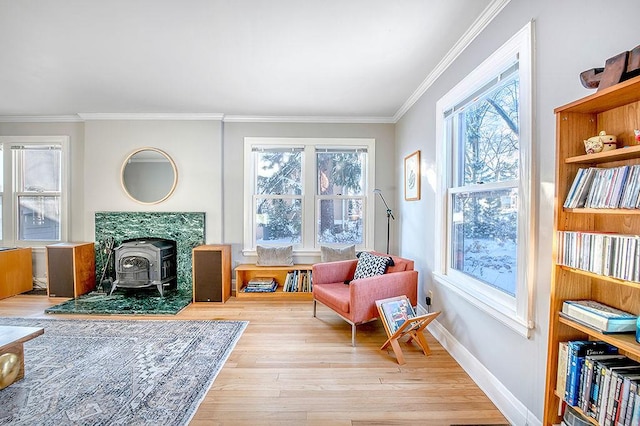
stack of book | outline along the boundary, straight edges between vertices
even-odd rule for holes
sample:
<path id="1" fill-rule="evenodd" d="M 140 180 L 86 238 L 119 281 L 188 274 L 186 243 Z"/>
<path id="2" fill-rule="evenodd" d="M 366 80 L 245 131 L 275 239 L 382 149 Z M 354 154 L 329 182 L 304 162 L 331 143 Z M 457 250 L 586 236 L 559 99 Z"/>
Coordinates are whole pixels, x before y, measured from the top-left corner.
<path id="1" fill-rule="evenodd" d="M 563 302 L 562 310 L 560 314 L 562 316 L 580 323 L 596 330 L 602 333 L 616 333 L 635 332 L 636 328 L 637 316 L 593 300 L 568 300 Z"/>
<path id="2" fill-rule="evenodd" d="M 621 279 L 629 281 L 640 282 L 640 237 L 636 235 L 630 235 L 597 233 L 573 231 L 558 231 L 558 253 L 557 264 L 588 271 L 597 274 Z"/>
<path id="3" fill-rule="evenodd" d="M 590 417 L 596 424 L 603 425 L 629 426 L 640 424 L 640 398 L 638 394 L 640 386 L 640 363 L 621 355 L 617 354 L 617 348 L 604 342 L 596 341 L 570 341 L 560 343 L 558 364 L 559 372 L 558 391 L 564 388 L 564 399 L 569 405 L 579 408 L 584 416 Z"/>
<path id="4" fill-rule="evenodd" d="M 564 208 L 627 208 L 634 209 L 640 207 L 640 166 L 635 165 L 609 168 L 580 168 L 570 188 L 564 203 Z"/>
<path id="5" fill-rule="evenodd" d="M 271 277 L 254 277 L 249 280 L 246 285 L 243 291 L 246 292 L 252 292 L 256 293 L 265 292 L 275 292 L 278 286 L 278 285 L 275 279 Z"/>

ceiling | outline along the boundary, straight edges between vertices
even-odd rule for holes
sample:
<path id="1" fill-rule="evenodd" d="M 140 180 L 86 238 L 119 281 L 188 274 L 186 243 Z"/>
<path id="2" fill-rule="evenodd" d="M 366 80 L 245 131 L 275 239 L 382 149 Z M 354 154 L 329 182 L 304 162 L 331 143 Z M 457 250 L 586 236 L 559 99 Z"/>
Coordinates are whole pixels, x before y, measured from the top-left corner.
<path id="1" fill-rule="evenodd" d="M 502 7 L 504 0 L 99 0 L 0 0 L 0 116 L 57 116 L 108 113 L 131 114 L 221 114 L 226 118 L 273 117 L 329 117 L 346 120 L 394 121 L 410 105 L 417 92 L 467 44 Z"/>

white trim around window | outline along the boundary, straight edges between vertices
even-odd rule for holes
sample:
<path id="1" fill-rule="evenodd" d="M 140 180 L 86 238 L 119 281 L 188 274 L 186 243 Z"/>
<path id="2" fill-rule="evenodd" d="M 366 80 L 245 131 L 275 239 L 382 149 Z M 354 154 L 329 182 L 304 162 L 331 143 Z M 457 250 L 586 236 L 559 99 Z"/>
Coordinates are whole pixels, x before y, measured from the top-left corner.
<path id="1" fill-rule="evenodd" d="M 316 195 L 317 176 L 316 159 L 316 148 L 325 148 L 366 149 L 367 157 L 363 192 L 365 217 L 364 222 L 363 244 L 357 247 L 358 250 L 370 249 L 374 240 L 374 205 L 373 188 L 375 188 L 375 139 L 365 138 L 299 138 L 245 137 L 244 142 L 244 239 L 243 256 L 256 256 L 254 229 L 253 200 L 253 187 L 255 180 L 255 171 L 253 164 L 252 152 L 256 147 L 265 149 L 289 147 L 302 149 L 304 153 L 304 158 L 302 166 L 303 180 L 303 218 L 302 243 L 294 246 L 294 251 L 297 256 L 318 256 L 321 247 L 316 243 L 317 227 L 316 221 L 317 201 L 320 197 Z"/>
<path id="2" fill-rule="evenodd" d="M 437 169 L 435 226 L 434 231 L 436 250 L 433 275 L 435 281 L 446 287 L 478 308 L 523 336 L 528 338 L 535 325 L 533 314 L 533 299 L 535 252 L 534 183 L 532 178 L 533 162 L 533 63 L 533 22 L 530 22 L 447 94 L 436 103 L 436 159 Z M 472 278 L 451 267 L 450 215 L 452 187 L 452 150 L 449 144 L 451 133 L 446 127 L 445 112 L 462 102 L 493 79 L 514 57 L 518 57 L 519 86 L 519 158 L 518 201 L 518 240 L 516 289 L 514 297 Z"/>
<path id="3" fill-rule="evenodd" d="M 69 161 L 70 140 L 69 136 L 0 136 L 0 143 L 3 147 L 3 186 L 2 197 L 4 201 L 2 205 L 2 246 L 23 246 L 38 247 L 57 242 L 68 240 L 69 228 L 70 194 Z M 17 182 L 14 178 L 15 169 L 13 163 L 12 146 L 23 145 L 49 145 L 61 145 L 61 180 L 60 203 L 60 239 L 43 241 L 27 240 L 23 241 L 19 239 L 18 214 L 17 198 L 19 194 L 14 187 Z"/>

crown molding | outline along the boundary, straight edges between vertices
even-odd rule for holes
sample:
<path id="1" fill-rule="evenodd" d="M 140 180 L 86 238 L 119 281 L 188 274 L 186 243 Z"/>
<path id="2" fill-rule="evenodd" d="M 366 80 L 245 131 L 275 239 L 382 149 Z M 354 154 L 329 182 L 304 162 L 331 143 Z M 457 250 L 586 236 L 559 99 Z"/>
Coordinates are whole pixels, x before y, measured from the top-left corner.
<path id="1" fill-rule="evenodd" d="M 43 116 L 0 116 L 0 122 L 29 122 L 33 123 L 54 122 L 81 122 L 84 120 L 78 115 L 45 115 Z"/>
<path id="2" fill-rule="evenodd" d="M 306 123 L 357 124 L 390 124 L 394 123 L 394 117 L 343 117 L 321 116 L 254 116 L 232 115 L 225 115 L 223 119 L 224 122 L 259 123 Z"/>
<path id="3" fill-rule="evenodd" d="M 78 113 L 79 117 L 86 121 L 91 120 L 212 120 L 221 121 L 225 114 L 217 113 Z"/>
<path id="4" fill-rule="evenodd" d="M 397 123 L 402 117 L 446 70 L 455 60 L 473 41 L 486 27 L 502 10 L 511 0 L 493 0 L 471 26 L 462 36 L 440 62 L 436 66 L 421 84 L 397 111 L 393 117 L 394 123 Z"/>

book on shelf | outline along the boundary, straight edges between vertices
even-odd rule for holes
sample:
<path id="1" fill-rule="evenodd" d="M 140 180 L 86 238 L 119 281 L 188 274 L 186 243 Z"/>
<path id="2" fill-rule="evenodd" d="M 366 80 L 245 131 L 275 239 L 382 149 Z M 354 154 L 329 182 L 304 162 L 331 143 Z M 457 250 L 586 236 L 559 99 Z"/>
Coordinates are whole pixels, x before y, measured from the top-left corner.
<path id="1" fill-rule="evenodd" d="M 573 208 L 584 207 L 589 190 L 595 174 L 595 168 L 579 168 L 575 178 L 571 186 L 564 204 L 564 208 Z"/>
<path id="2" fill-rule="evenodd" d="M 587 397 L 589 398 L 586 414 L 593 418 L 598 418 L 606 386 L 605 380 L 606 374 L 609 368 L 617 366 L 624 366 L 629 362 L 628 358 L 622 355 L 611 355 L 609 356 L 594 356 L 590 357 L 593 362 L 593 373 L 591 378 L 590 393 Z"/>
<path id="3" fill-rule="evenodd" d="M 613 354 L 617 353 L 617 348 L 605 342 L 599 341 L 588 341 L 568 341 L 567 374 L 564 399 L 569 404 L 574 406 L 578 405 L 581 384 L 580 380 L 584 361 L 586 356 L 593 355 Z"/>
<path id="4" fill-rule="evenodd" d="M 617 378 L 624 374 L 629 374 L 629 372 L 637 371 L 637 362 L 627 358 L 618 363 L 603 367 L 600 372 L 601 376 L 601 387 L 598 400 L 598 404 L 594 418 L 602 425 L 611 424 L 613 419 L 617 412 L 617 403 L 615 399 L 619 397 L 620 391 Z"/>
<path id="5" fill-rule="evenodd" d="M 630 364 L 627 366 L 612 369 L 610 375 L 609 391 L 606 405 L 604 408 L 604 424 L 613 425 L 621 411 L 621 399 L 623 399 L 623 385 L 625 378 L 638 378 L 640 367 L 635 361 L 630 360 Z"/>
<path id="6" fill-rule="evenodd" d="M 253 277 L 247 281 L 246 285 L 243 291 L 246 292 L 256 293 L 265 292 L 275 292 L 278 286 L 277 281 L 272 277 Z"/>
<path id="7" fill-rule="evenodd" d="M 633 414 L 636 399 L 638 390 L 638 384 L 640 383 L 640 379 L 631 379 L 629 380 L 625 379 L 625 385 L 624 383 L 623 393 L 622 410 L 618 416 L 616 422 L 616 426 L 621 426 L 630 425 Z M 628 388 L 626 387 L 628 382 Z"/>
<path id="8" fill-rule="evenodd" d="M 556 382 L 556 390 L 557 394 L 564 398 L 566 387 L 567 368 L 568 352 L 568 342 L 559 342 L 558 358 L 558 362 Z"/>
<path id="9" fill-rule="evenodd" d="M 627 358 L 616 353 L 615 354 L 593 355 L 586 355 L 582 368 L 578 407 L 581 408 L 584 413 L 588 413 L 597 406 L 597 401 L 600 383 L 598 373 L 601 364 L 599 364 L 601 361 L 606 362 L 606 361 L 615 360 L 614 362 L 618 362 Z"/>
<path id="10" fill-rule="evenodd" d="M 639 197 L 640 193 L 640 167 L 624 165 L 619 167 L 603 168 L 594 167 L 586 168 L 579 168 L 567 194 L 563 207 L 568 208 L 638 208 L 640 203 Z"/>
<path id="11" fill-rule="evenodd" d="M 247 284 L 250 285 L 256 286 L 263 285 L 272 285 L 272 283 L 276 280 L 272 277 L 253 277 L 248 280 Z"/>
<path id="12" fill-rule="evenodd" d="M 287 273 L 283 287 L 283 292 L 312 292 L 312 270 L 292 270 Z"/>
<path id="13" fill-rule="evenodd" d="M 563 302 L 562 313 L 570 319 L 574 319 L 589 326 L 605 333 L 614 333 L 635 332 L 636 326 L 637 316 L 632 314 L 596 301 L 590 300 L 569 300 Z"/>
<path id="14" fill-rule="evenodd" d="M 616 385 L 615 398 L 612 404 L 610 420 L 612 425 L 624 425 L 624 421 L 628 407 L 628 402 L 631 390 L 631 383 L 640 380 L 640 365 L 636 365 L 635 368 L 632 367 L 626 371 L 616 371 Z"/>

